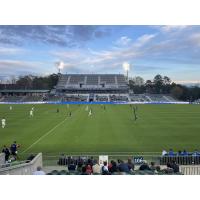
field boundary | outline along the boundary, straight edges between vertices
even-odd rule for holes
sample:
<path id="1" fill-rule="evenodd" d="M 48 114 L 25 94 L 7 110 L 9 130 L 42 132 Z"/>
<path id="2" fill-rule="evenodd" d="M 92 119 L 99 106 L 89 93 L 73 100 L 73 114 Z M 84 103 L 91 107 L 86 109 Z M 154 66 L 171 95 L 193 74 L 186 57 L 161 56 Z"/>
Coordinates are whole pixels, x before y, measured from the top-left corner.
<path id="1" fill-rule="evenodd" d="M 163 102 L 165 101 L 161 102 L 159 101 L 145 102 L 146 101 L 142 102 L 135 101 L 133 102 L 122 102 L 124 101 L 120 102 L 82 102 L 78 101 L 74 102 L 61 102 L 45 101 L 41 101 L 37 102 L 0 102 L 0 104 L 129 104 L 127 105 L 132 104 L 190 104 L 190 102 L 181 101 Z"/>

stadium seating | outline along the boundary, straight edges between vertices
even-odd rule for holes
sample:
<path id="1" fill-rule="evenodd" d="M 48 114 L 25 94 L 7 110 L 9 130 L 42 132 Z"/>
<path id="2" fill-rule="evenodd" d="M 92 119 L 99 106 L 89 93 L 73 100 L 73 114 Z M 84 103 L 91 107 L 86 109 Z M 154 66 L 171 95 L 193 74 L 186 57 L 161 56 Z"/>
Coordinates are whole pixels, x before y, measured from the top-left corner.
<path id="1" fill-rule="evenodd" d="M 61 77 L 60 77 L 57 85 L 56 88 L 58 91 L 62 89 L 84 89 L 88 88 L 92 89 L 111 89 L 113 88 L 118 89 L 116 88 L 124 89 L 127 93 L 128 89 L 127 82 L 124 75 L 112 74 L 79 74 L 81 75 L 75 74 L 69 74 L 65 75 L 61 75 Z"/>
<path id="2" fill-rule="evenodd" d="M 19 102 L 24 98 L 21 96 L 7 96 L 3 98 L 2 101 L 7 102 Z"/>
<path id="3" fill-rule="evenodd" d="M 109 99 L 108 96 L 103 95 L 99 96 L 101 95 L 96 95 L 96 101 L 99 102 L 108 102 Z"/>
<path id="4" fill-rule="evenodd" d="M 115 95 L 110 95 L 109 98 L 110 96 L 110 101 L 113 102 L 117 102 L 118 101 L 123 102 L 121 101 L 125 102 L 128 102 L 129 100 L 127 96 Z"/>
<path id="5" fill-rule="evenodd" d="M 43 97 L 41 96 L 25 96 L 23 99 L 24 102 L 32 102 L 43 101 Z"/>

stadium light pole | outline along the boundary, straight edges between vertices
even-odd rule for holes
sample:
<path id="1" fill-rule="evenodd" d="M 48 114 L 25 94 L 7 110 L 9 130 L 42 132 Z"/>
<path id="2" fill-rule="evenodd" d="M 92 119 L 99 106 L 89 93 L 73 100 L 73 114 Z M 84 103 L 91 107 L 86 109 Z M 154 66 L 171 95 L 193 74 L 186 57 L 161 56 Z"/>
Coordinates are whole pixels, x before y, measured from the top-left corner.
<path id="1" fill-rule="evenodd" d="M 124 62 L 123 65 L 123 69 L 125 70 L 127 77 L 127 82 L 129 77 L 128 74 L 129 76 L 130 64 L 128 62 Z"/>
<path id="2" fill-rule="evenodd" d="M 58 70 L 58 74 L 61 74 L 61 71 L 64 67 L 64 62 L 60 61 L 61 62 L 56 62 L 56 66 Z"/>

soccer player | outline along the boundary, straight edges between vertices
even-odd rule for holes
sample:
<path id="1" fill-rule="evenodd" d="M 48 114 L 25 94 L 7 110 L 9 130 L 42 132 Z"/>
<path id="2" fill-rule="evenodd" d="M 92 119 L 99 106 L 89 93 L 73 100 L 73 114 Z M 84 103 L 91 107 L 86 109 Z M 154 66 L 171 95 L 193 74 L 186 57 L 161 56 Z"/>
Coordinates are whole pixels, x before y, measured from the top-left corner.
<path id="1" fill-rule="evenodd" d="M 137 109 L 134 107 L 133 108 L 134 116 L 135 122 L 138 118 L 136 112 Z"/>
<path id="2" fill-rule="evenodd" d="M 2 128 L 5 128 L 6 124 L 6 119 L 3 117 L 1 121 L 2 121 Z"/>
<path id="3" fill-rule="evenodd" d="M 10 106 L 9 109 L 12 110 L 12 106 Z"/>
<path id="4" fill-rule="evenodd" d="M 58 107 L 56 112 L 59 113 L 59 110 Z"/>
<path id="5" fill-rule="evenodd" d="M 91 116 L 92 114 L 92 110 L 90 109 L 88 116 Z"/>
<path id="6" fill-rule="evenodd" d="M 31 108 L 30 113 L 30 117 L 33 117 L 33 110 Z"/>
<path id="7" fill-rule="evenodd" d="M 72 116 L 72 112 L 70 110 L 69 115 L 70 118 Z"/>

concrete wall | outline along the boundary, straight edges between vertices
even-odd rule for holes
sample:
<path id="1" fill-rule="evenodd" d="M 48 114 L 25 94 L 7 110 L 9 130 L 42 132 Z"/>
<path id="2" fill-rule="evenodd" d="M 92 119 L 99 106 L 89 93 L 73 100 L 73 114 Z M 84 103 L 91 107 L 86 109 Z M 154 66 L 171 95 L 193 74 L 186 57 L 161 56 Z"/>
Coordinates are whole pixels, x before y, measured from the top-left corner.
<path id="1" fill-rule="evenodd" d="M 21 164 L 14 166 L 4 168 L 0 168 L 0 175 L 32 175 L 35 170 L 36 172 L 36 168 L 39 166 L 43 167 L 42 157 L 42 153 L 39 153 L 31 162 L 27 163 Z"/>
<path id="2" fill-rule="evenodd" d="M 4 165 L 5 163 L 5 154 L 4 153 L 0 153 L 0 166 Z"/>

